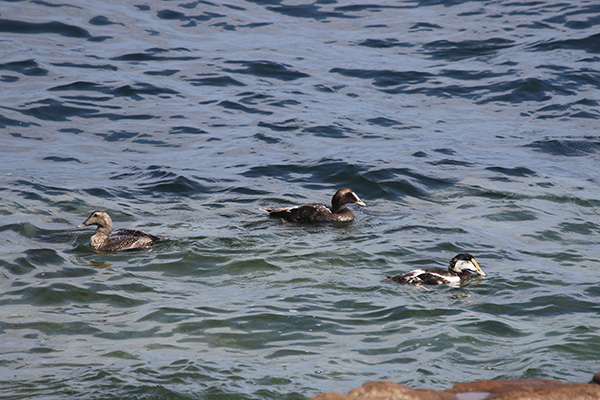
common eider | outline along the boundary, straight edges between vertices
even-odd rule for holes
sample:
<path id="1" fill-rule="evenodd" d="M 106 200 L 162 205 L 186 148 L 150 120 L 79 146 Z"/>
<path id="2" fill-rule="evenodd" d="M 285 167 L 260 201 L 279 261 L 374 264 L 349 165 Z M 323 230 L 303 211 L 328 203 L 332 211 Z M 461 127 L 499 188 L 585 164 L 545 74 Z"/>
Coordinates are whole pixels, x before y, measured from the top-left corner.
<path id="1" fill-rule="evenodd" d="M 270 214 L 268 216 L 281 218 L 286 221 L 307 223 L 318 222 L 348 222 L 354 220 L 354 213 L 344 205 L 350 203 L 355 203 L 365 207 L 365 203 L 349 188 L 342 188 L 337 191 L 332 199 L 332 206 L 330 208 L 323 204 L 315 203 L 306 204 L 292 207 L 285 207 L 276 209 L 264 208 L 259 209 Z"/>
<path id="2" fill-rule="evenodd" d="M 113 226 L 112 219 L 106 212 L 100 211 L 94 211 L 78 228 L 85 226 L 96 225 L 97 227 L 95 234 L 90 238 L 90 245 L 93 250 L 101 252 L 115 252 L 127 250 L 145 249 L 150 248 L 156 242 L 160 240 L 164 240 L 164 238 L 155 236 L 145 232 L 134 230 L 121 229 L 111 234 Z"/>
<path id="3" fill-rule="evenodd" d="M 427 268 L 414 270 L 405 274 L 389 277 L 385 280 L 398 282 L 404 284 L 423 285 L 435 285 L 445 284 L 457 286 L 471 276 L 470 270 L 482 276 L 486 275 L 481 269 L 477 262 L 471 254 L 465 253 L 461 253 L 452 258 L 450 262 L 447 270 L 436 268 Z"/>

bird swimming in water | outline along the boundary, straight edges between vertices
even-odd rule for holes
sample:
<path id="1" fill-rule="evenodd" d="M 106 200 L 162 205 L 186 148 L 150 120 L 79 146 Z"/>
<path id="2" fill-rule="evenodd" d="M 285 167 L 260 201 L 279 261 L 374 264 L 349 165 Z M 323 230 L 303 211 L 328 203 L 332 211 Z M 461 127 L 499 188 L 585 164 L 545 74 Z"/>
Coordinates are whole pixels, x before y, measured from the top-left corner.
<path id="1" fill-rule="evenodd" d="M 111 234 L 113 226 L 112 219 L 106 212 L 100 211 L 94 211 L 78 228 L 85 226 L 96 225 L 97 227 L 95 234 L 90 238 L 90 245 L 93 250 L 101 252 L 115 252 L 127 250 L 145 249 L 150 248 L 155 242 L 166 239 L 164 238 L 155 236 L 148 233 L 136 230 L 130 230 L 124 229 L 118 230 Z"/>
<path id="2" fill-rule="evenodd" d="M 284 207 L 275 209 L 263 208 L 259 209 L 266 212 L 272 217 L 277 217 L 290 222 L 301 222 L 305 223 L 320 222 L 348 222 L 354 220 L 354 213 L 344 205 L 350 203 L 355 203 L 365 207 L 365 203 L 349 188 L 342 188 L 337 191 L 332 199 L 331 209 L 324 204 L 312 203 L 291 207 Z"/>
<path id="3" fill-rule="evenodd" d="M 389 277 L 385 281 L 393 281 L 404 284 L 423 285 L 436 285 L 445 284 L 457 286 L 467 279 L 471 276 L 470 272 L 474 272 L 481 276 L 486 276 L 472 255 L 467 253 L 461 253 L 452 258 L 450 262 L 447 270 L 436 268 L 429 268 L 413 270 L 405 274 Z"/>

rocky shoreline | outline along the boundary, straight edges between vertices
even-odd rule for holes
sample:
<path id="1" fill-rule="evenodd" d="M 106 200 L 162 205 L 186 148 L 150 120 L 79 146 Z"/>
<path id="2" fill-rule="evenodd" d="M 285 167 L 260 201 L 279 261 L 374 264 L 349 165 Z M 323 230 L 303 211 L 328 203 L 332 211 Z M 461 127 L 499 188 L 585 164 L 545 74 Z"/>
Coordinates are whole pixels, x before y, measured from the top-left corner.
<path id="1" fill-rule="evenodd" d="M 567 383 L 554 380 L 530 379 L 479 381 L 455 384 L 452 388 L 444 390 L 422 389 L 413 389 L 408 386 L 391 382 L 379 381 L 373 381 L 367 382 L 361 387 L 353 389 L 346 395 L 334 392 L 317 395 L 308 400 L 600 400 L 600 373 L 596 373 L 590 383 Z"/>

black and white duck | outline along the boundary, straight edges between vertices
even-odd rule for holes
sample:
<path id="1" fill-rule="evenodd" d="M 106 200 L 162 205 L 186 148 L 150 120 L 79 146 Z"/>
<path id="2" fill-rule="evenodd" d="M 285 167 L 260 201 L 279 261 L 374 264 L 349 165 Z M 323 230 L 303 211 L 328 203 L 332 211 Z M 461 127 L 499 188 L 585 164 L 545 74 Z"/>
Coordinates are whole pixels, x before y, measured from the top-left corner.
<path id="1" fill-rule="evenodd" d="M 404 284 L 421 285 L 439 285 L 444 284 L 456 286 L 459 285 L 470 277 L 472 272 L 482 276 L 486 276 L 473 256 L 467 253 L 461 253 L 452 258 L 450 262 L 447 270 L 436 268 L 427 268 L 414 270 L 407 273 L 386 278 L 386 281 L 393 281 Z"/>
<path id="2" fill-rule="evenodd" d="M 266 212 L 272 217 L 280 218 L 286 221 L 293 222 L 311 223 L 318 222 L 348 222 L 354 220 L 354 213 L 345 205 L 351 203 L 355 203 L 361 206 L 365 206 L 365 203 L 349 188 L 342 188 L 337 191 L 333 197 L 331 207 L 327 207 L 326 205 L 317 203 L 312 203 L 291 207 L 284 207 L 275 209 L 263 208 L 259 209 Z"/>
<path id="3" fill-rule="evenodd" d="M 165 239 L 142 231 L 134 230 L 122 229 L 112 232 L 113 225 L 111 217 L 105 211 L 94 211 L 78 228 L 85 226 L 96 225 L 97 227 L 95 234 L 90 238 L 90 245 L 93 250 L 101 252 L 115 252 L 127 250 L 148 249 L 156 242 Z"/>

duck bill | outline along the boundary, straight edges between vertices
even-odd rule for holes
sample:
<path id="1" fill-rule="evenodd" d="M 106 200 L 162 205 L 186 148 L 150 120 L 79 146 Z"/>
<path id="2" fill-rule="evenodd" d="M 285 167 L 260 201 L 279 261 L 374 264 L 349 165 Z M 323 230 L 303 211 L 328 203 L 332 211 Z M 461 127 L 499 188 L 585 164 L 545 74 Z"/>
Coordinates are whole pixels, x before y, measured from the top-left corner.
<path id="1" fill-rule="evenodd" d="M 353 193 L 356 200 L 356 204 L 360 205 L 361 206 L 366 206 L 366 204 L 354 193 Z"/>
<path id="2" fill-rule="evenodd" d="M 82 228 L 89 225 L 88 221 L 89 221 L 90 218 L 87 219 L 82 223 L 77 226 L 78 230 L 80 228 Z"/>
<path id="3" fill-rule="evenodd" d="M 486 275 L 482 270 L 481 268 L 475 259 L 474 258 L 470 260 L 474 265 L 476 269 L 476 272 L 481 276 L 486 276 Z"/>

